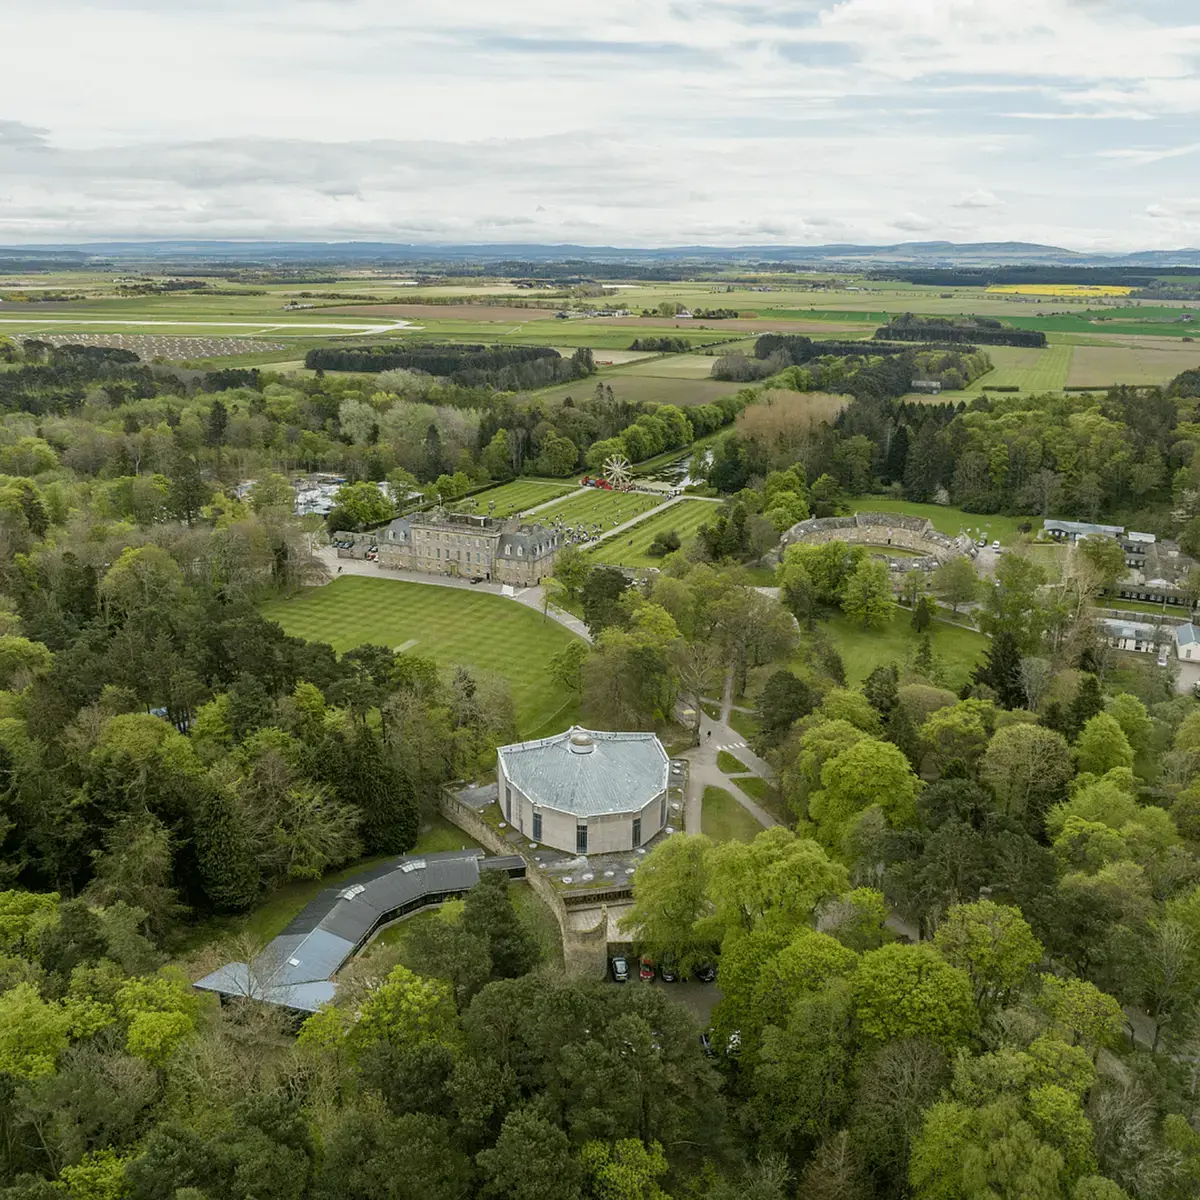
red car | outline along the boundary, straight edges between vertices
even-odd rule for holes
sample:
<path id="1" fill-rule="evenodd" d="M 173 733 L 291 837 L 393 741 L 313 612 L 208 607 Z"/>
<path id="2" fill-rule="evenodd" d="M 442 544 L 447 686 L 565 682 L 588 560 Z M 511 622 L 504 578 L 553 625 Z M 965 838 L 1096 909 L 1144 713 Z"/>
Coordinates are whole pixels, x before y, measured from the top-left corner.
<path id="1" fill-rule="evenodd" d="M 655 969 L 653 963 L 647 958 L 643 957 L 640 962 L 639 977 L 641 981 L 646 982 L 652 981 L 655 977 Z"/>

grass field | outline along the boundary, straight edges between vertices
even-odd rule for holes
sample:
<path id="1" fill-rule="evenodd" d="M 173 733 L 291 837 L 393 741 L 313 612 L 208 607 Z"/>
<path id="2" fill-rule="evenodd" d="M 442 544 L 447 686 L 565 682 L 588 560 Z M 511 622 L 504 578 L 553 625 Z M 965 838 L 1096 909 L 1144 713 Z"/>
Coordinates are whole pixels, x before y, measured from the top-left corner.
<path id="1" fill-rule="evenodd" d="M 1200 366 L 1200 345 L 1178 342 L 1170 346 L 1135 344 L 1120 346 L 1078 346 L 1074 348 L 1074 356 L 1067 384 L 1074 387 L 1105 387 L 1111 384 L 1153 385 L 1166 383 L 1182 372 Z"/>
<path id="2" fill-rule="evenodd" d="M 939 532 L 954 537 L 964 530 L 986 536 L 989 542 L 999 540 L 1002 545 L 1010 545 L 1019 538 L 1018 525 L 1031 518 L 1013 517 L 996 514 L 974 514 L 955 507 L 918 503 L 868 495 L 855 498 L 851 503 L 854 511 L 873 512 L 889 512 L 928 518 Z"/>
<path id="3" fill-rule="evenodd" d="M 1059 390 L 1067 384 L 1075 346 L 1055 344 L 1042 349 L 1031 349 L 1012 347 L 986 347 L 987 352 L 995 368 L 971 383 L 963 394 L 974 395 L 994 387 L 1018 387 L 1024 392 L 1033 394 Z M 947 393 L 946 397 L 953 397 L 959 393 Z"/>
<path id="4" fill-rule="evenodd" d="M 339 653 L 365 643 L 395 647 L 411 642 L 414 653 L 434 658 L 441 666 L 463 663 L 504 676 L 510 682 L 522 735 L 552 732 L 547 726 L 561 713 L 565 720 L 573 711 L 573 701 L 566 689 L 550 680 L 545 664 L 575 638 L 561 624 L 544 620 L 541 614 L 503 597 L 461 589 L 358 576 L 344 576 L 323 587 L 307 589 L 295 598 L 263 605 L 263 615 L 280 623 L 288 634 L 330 644 Z"/>
<path id="5" fill-rule="evenodd" d="M 848 682 L 852 687 L 861 684 L 875 667 L 893 662 L 902 667 L 917 650 L 921 637 L 911 628 L 909 612 L 899 609 L 890 625 L 880 629 L 864 630 L 860 623 L 839 614 L 821 623 L 843 658 Z M 947 686 L 958 688 L 965 680 L 987 646 L 988 639 L 978 632 L 941 621 L 934 621 L 929 630 L 935 654 L 945 670 Z"/>
<path id="6" fill-rule="evenodd" d="M 748 741 L 752 741 L 760 731 L 760 724 L 756 716 L 733 709 L 731 713 L 729 722 L 732 728 Z"/>
<path id="7" fill-rule="evenodd" d="M 636 364 L 631 367 L 613 367 L 595 376 L 568 384 L 557 385 L 534 393 L 540 400 L 555 404 L 570 396 L 578 400 L 591 396 L 598 381 L 610 387 L 616 400 L 631 403 L 650 402 L 676 405 L 682 407 L 710 403 L 723 396 L 735 393 L 739 385 L 703 378 L 660 377 L 635 374 Z"/>
<path id="8" fill-rule="evenodd" d="M 701 832 L 718 842 L 733 840 L 751 842 L 763 828 L 726 789 L 708 785 L 704 790 L 702 799 Z"/>
<path id="9" fill-rule="evenodd" d="M 718 754 L 718 767 L 721 772 L 731 775 L 747 773 L 750 769 L 733 754 L 722 749 Z"/>
<path id="10" fill-rule="evenodd" d="M 575 489 L 577 481 L 565 482 L 560 484 L 520 479 L 476 494 L 457 503 L 454 507 L 459 511 L 504 517 L 544 504 L 566 495 Z"/>
<path id="11" fill-rule="evenodd" d="M 564 500 L 541 511 L 537 516 L 539 521 L 548 523 L 560 518 L 568 526 L 601 523 L 606 531 L 662 504 L 662 496 L 636 492 L 612 492 L 601 489 L 589 489 L 587 493 Z"/>
<path id="12" fill-rule="evenodd" d="M 718 361 L 717 356 L 706 354 L 685 354 L 655 358 L 629 365 L 621 372 L 628 375 L 673 379 L 710 379 L 713 364 Z"/>
<path id="13" fill-rule="evenodd" d="M 591 552 L 598 561 L 614 565 L 630 567 L 648 567 L 660 565 L 663 560 L 648 555 L 647 550 L 656 535 L 673 530 L 678 533 L 684 546 L 690 544 L 702 524 L 715 518 L 719 509 L 717 505 L 706 501 L 684 499 L 650 516 L 626 532 L 596 546 Z"/>

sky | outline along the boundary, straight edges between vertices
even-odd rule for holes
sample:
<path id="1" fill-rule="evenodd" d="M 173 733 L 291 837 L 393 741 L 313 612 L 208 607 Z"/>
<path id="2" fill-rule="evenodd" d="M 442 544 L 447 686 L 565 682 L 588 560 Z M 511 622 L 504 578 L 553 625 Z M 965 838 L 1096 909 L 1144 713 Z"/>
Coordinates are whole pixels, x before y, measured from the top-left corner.
<path id="1" fill-rule="evenodd" d="M 643 246 L 1024 240 L 1088 250 L 1171 249 L 1200 245 L 1200 6 L 1189 0 L 588 0 L 5 0 L 2 11 L 6 67 L 0 74 L 0 245 L 150 238 L 558 243 Z"/>

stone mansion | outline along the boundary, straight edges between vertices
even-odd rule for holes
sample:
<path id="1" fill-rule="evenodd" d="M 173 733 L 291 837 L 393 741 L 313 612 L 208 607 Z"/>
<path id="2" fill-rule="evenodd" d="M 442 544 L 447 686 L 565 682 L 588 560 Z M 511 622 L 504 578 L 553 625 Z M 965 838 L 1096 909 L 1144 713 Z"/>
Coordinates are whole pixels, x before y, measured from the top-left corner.
<path id="1" fill-rule="evenodd" d="M 375 534 L 380 566 L 493 581 L 518 586 L 535 586 L 552 573 L 557 552 L 561 544 L 559 533 L 541 524 L 521 524 L 517 516 L 504 519 L 481 515 L 450 513 L 438 509 L 396 519 Z"/>

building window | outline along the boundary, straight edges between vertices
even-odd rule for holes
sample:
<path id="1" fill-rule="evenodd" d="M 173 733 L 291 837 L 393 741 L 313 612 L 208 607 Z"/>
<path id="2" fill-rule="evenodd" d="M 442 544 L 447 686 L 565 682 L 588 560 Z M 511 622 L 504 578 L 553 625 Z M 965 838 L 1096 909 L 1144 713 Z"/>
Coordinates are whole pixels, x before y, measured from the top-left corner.
<path id="1" fill-rule="evenodd" d="M 641 843 L 641 817 L 633 818 L 632 827 L 632 844 L 633 848 L 639 847 Z"/>
<path id="2" fill-rule="evenodd" d="M 588 852 L 588 828 L 586 824 L 577 824 L 576 835 L 576 853 L 580 855 L 586 855 Z"/>
<path id="3" fill-rule="evenodd" d="M 505 792 L 506 796 L 506 817 L 511 823 L 512 817 L 512 800 L 511 787 L 506 784 Z"/>
<path id="4" fill-rule="evenodd" d="M 542 839 L 542 814 L 535 812 L 532 819 L 532 828 L 533 840 L 540 843 Z"/>

